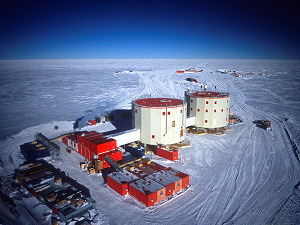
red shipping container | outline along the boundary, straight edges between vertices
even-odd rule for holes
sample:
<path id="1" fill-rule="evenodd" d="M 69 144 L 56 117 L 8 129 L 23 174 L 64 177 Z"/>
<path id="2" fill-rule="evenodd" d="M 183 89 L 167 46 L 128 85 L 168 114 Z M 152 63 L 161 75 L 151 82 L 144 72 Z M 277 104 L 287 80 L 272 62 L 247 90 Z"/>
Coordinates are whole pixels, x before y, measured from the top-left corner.
<path id="1" fill-rule="evenodd" d="M 106 152 L 112 150 L 116 149 L 117 148 L 117 144 L 115 139 L 110 138 L 108 139 L 96 140 L 90 141 L 90 142 L 89 146 L 92 151 L 97 154 Z"/>
<path id="2" fill-rule="evenodd" d="M 138 177 L 141 178 L 143 178 L 149 175 L 149 174 L 146 173 L 142 171 L 138 168 L 128 168 L 127 166 L 126 170 L 130 173 L 133 174 Z"/>
<path id="3" fill-rule="evenodd" d="M 189 175 L 175 169 L 170 167 L 169 167 L 165 170 L 168 172 L 182 179 L 182 189 L 183 189 L 189 186 L 190 184 L 190 177 Z"/>
<path id="4" fill-rule="evenodd" d="M 182 190 L 182 179 L 178 177 L 167 172 L 167 171 L 162 170 L 148 176 L 147 178 L 151 179 L 161 184 L 166 187 L 166 196 L 169 196 L 181 190 Z"/>
<path id="5" fill-rule="evenodd" d="M 63 144 L 68 145 L 68 136 L 64 137 L 62 137 L 62 143 L 65 143 Z"/>
<path id="6" fill-rule="evenodd" d="M 157 148 L 157 155 L 164 158 L 169 160 L 174 161 L 178 159 L 178 150 L 172 149 Z"/>
<path id="7" fill-rule="evenodd" d="M 88 120 L 88 121 L 90 124 L 91 125 L 96 125 L 96 120 Z"/>
<path id="8" fill-rule="evenodd" d="M 118 150 L 114 150 L 109 152 L 108 151 L 109 156 L 116 161 L 118 161 L 122 160 L 123 156 L 122 152 Z"/>
<path id="9" fill-rule="evenodd" d="M 158 196 L 165 198 L 165 189 L 166 188 L 154 181 L 151 181 L 139 180 L 129 184 L 129 194 L 143 204 L 148 207 L 153 205 L 158 202 Z"/>
<path id="10" fill-rule="evenodd" d="M 142 165 L 144 166 L 138 167 L 136 168 L 139 169 L 143 172 L 149 175 L 150 174 L 152 174 L 156 172 L 157 171 L 152 168 L 146 165 Z"/>
<path id="11" fill-rule="evenodd" d="M 106 137 L 102 134 L 99 133 L 97 134 L 86 136 L 82 138 L 83 140 L 83 144 L 87 147 L 89 147 L 91 141 L 97 140 L 101 140 Z"/>
<path id="12" fill-rule="evenodd" d="M 155 170 L 156 171 L 158 171 L 166 169 L 167 168 L 157 163 L 153 162 L 151 162 L 143 161 L 143 165 L 147 166 Z"/>
<path id="13" fill-rule="evenodd" d="M 89 143 L 88 140 L 91 140 L 99 138 L 104 137 L 104 135 L 95 131 L 90 131 L 92 132 L 86 132 L 82 134 L 77 136 L 77 141 L 82 144 L 86 146 L 87 147 L 89 147 L 85 145 Z"/>
<path id="14" fill-rule="evenodd" d="M 144 165 L 140 167 L 134 166 L 136 167 L 127 167 L 126 170 L 131 173 L 140 178 L 144 178 L 151 174 L 155 173 L 156 171 L 152 168 L 147 165 L 142 164 Z"/>
<path id="15" fill-rule="evenodd" d="M 107 177 L 107 185 L 121 195 L 124 196 L 128 194 L 129 187 L 129 183 L 139 179 L 139 178 L 131 174 L 126 171 L 122 170 L 122 171 L 110 173 Z"/>
<path id="16" fill-rule="evenodd" d="M 122 160 L 122 152 L 118 150 L 115 150 L 111 151 L 104 153 L 98 155 L 98 159 L 102 160 L 105 156 L 109 156 L 116 161 Z"/>
<path id="17" fill-rule="evenodd" d="M 78 143 L 78 152 L 81 156 L 82 154 L 82 145 Z"/>

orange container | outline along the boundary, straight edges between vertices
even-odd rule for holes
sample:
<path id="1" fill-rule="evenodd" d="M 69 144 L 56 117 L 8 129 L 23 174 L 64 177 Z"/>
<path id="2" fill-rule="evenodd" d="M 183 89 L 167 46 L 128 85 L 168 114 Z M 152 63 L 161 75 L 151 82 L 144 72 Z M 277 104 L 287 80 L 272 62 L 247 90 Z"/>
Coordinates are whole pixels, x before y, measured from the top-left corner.
<path id="1" fill-rule="evenodd" d="M 169 167 L 165 170 L 171 174 L 176 176 L 182 179 L 182 189 L 183 189 L 189 186 L 190 184 L 190 177 L 189 175 L 175 169 L 170 167 Z"/>

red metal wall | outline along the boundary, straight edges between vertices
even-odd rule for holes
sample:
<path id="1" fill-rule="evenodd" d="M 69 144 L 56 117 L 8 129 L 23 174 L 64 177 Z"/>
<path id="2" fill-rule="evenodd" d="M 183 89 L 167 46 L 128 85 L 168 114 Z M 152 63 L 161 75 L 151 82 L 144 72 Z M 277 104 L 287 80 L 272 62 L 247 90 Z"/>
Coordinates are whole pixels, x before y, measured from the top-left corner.
<path id="1" fill-rule="evenodd" d="M 165 158 L 169 160 L 174 161 L 178 159 L 178 150 L 171 149 L 167 149 L 157 148 L 157 155 L 161 157 Z"/>
<path id="2" fill-rule="evenodd" d="M 74 144 L 75 144 L 77 149 L 75 149 L 80 154 L 86 158 L 91 161 L 94 159 L 98 159 L 103 161 L 103 168 L 107 168 L 111 166 L 103 159 L 103 158 L 108 155 L 116 161 L 122 160 L 122 152 L 118 150 L 116 150 L 117 146 L 116 145 L 116 140 L 112 139 L 102 138 L 105 137 L 101 134 L 97 132 L 88 132 L 83 136 L 78 135 L 77 138 L 78 142 L 76 144 L 76 141 L 71 137 L 70 136 L 62 138 L 63 143 L 74 149 Z M 101 138 L 101 140 L 99 139 L 93 143 L 94 142 L 89 141 L 89 139 L 94 139 L 95 137 L 97 138 Z M 91 147 L 92 149 L 89 148 Z M 101 153 L 103 154 L 98 154 Z"/>
<path id="3" fill-rule="evenodd" d="M 109 176 L 107 176 L 107 185 L 111 188 L 118 193 L 123 196 L 127 195 L 128 191 L 128 185 L 129 187 L 128 183 L 121 184 L 119 183 Z"/>
<path id="4" fill-rule="evenodd" d="M 155 170 L 156 171 L 158 171 L 166 169 L 167 168 L 163 166 L 154 162 L 152 162 L 149 164 L 148 164 L 145 162 L 142 163 L 144 164 L 142 165 L 147 166 Z"/>
<path id="5" fill-rule="evenodd" d="M 96 154 L 98 154 L 112 150 L 117 148 L 117 144 L 115 139 L 105 137 L 103 134 L 93 131 L 91 132 L 87 132 L 82 135 L 78 135 L 77 138 L 78 143 L 82 144 L 83 145 L 88 148 Z"/>
<path id="6" fill-rule="evenodd" d="M 152 193 L 148 195 L 147 195 L 135 188 L 130 184 L 129 185 L 129 194 L 136 199 L 142 203 L 146 206 L 148 207 L 154 205 L 157 201 L 157 192 Z"/>

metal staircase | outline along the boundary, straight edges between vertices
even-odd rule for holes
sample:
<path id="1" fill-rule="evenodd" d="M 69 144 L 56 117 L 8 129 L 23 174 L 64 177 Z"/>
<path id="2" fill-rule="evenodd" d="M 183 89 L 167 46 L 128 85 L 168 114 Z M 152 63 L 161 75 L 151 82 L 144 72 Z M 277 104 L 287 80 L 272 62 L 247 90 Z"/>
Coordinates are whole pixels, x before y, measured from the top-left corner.
<path id="1" fill-rule="evenodd" d="M 106 161 L 107 162 L 114 168 L 117 170 L 115 171 L 120 171 L 121 169 L 119 163 L 117 163 L 114 159 L 109 156 L 105 156 L 104 158 Z"/>

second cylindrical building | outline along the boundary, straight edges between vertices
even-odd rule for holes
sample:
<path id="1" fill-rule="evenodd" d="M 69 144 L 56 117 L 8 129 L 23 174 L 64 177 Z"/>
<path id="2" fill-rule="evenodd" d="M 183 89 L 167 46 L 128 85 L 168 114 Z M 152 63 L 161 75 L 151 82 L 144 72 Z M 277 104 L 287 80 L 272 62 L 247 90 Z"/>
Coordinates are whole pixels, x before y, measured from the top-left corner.
<path id="1" fill-rule="evenodd" d="M 186 100 L 188 103 L 188 117 L 195 117 L 195 127 L 212 128 L 218 128 L 227 126 L 229 122 L 230 102 L 230 97 L 228 93 L 224 93 L 205 91 L 198 91 L 194 92 L 186 92 Z"/>

